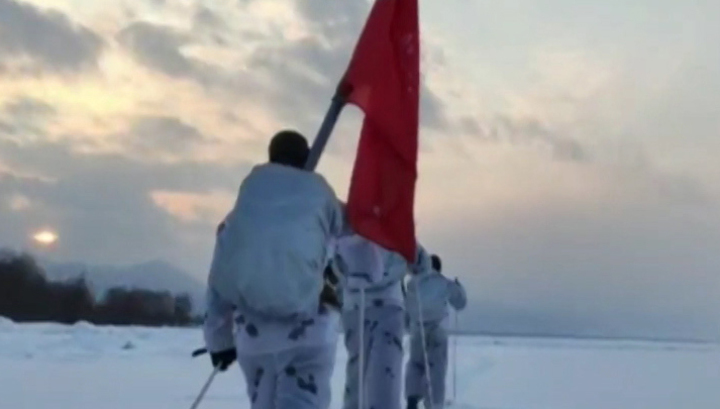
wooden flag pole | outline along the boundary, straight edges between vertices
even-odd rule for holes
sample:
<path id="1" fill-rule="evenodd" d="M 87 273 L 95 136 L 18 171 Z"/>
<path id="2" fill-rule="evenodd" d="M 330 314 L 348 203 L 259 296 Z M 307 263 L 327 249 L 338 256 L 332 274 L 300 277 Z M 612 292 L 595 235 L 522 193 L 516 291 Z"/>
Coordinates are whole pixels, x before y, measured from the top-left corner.
<path id="1" fill-rule="evenodd" d="M 345 104 L 345 100 L 338 91 L 333 98 L 330 106 L 323 121 L 311 148 L 308 158 L 305 165 L 306 170 L 314 171 L 336 124 L 340 114 Z"/>

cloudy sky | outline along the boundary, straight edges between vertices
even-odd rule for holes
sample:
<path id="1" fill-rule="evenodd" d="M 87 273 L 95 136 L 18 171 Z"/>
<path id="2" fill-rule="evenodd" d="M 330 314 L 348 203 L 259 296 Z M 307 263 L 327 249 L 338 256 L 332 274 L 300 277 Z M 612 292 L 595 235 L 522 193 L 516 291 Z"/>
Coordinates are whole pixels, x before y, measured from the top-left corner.
<path id="1" fill-rule="evenodd" d="M 461 320 L 470 328 L 496 332 L 588 335 L 676 337 L 720 340 L 720 115 L 720 4 L 716 1 L 637 0 L 625 1 L 518 0 L 502 2 L 478 0 L 420 1 L 423 42 L 422 137 L 416 210 L 421 241 L 444 257 L 447 274 L 460 276 L 468 286 L 473 302 Z M 206 274 L 214 227 L 232 203 L 238 185 L 252 164 L 265 160 L 267 139 L 279 128 L 293 127 L 313 137 L 370 7 L 366 0 L 134 0 L 0 0 L 0 246 L 29 247 L 32 232 L 49 227 L 61 236 L 52 258 L 103 263 L 131 263 L 160 257 L 203 279 Z M 344 198 L 359 130 L 359 111 L 347 109 L 319 168 Z"/>

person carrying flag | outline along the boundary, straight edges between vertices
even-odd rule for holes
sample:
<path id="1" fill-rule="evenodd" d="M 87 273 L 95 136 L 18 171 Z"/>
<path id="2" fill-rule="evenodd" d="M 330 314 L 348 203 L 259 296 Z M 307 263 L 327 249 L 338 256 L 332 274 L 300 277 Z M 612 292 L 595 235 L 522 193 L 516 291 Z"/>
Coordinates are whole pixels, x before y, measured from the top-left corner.
<path id="1" fill-rule="evenodd" d="M 331 377 L 334 369 L 339 320 L 337 299 L 326 281 L 328 265 L 332 257 L 332 242 L 343 230 L 340 204 L 333 191 L 321 175 L 303 169 L 309 151 L 307 142 L 303 136 L 293 131 L 283 131 L 274 136 L 269 147 L 269 163 L 256 166 L 241 184 L 238 197 L 234 207 L 219 228 L 208 281 L 206 314 L 203 327 L 206 344 L 213 367 L 223 372 L 237 360 L 245 377 L 247 394 L 253 409 L 284 408 L 328 409 L 331 399 Z"/>

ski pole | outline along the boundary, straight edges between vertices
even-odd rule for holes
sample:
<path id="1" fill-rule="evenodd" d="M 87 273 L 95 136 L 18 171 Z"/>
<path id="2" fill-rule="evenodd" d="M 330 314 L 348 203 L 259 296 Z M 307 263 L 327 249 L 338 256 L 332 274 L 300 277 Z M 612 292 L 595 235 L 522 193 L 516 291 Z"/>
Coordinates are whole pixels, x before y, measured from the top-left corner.
<path id="1" fill-rule="evenodd" d="M 191 409 L 197 409 L 197 408 L 204 397 L 211 384 L 214 379 L 214 377 L 218 374 L 220 370 L 219 365 L 217 368 L 216 366 L 208 379 L 191 407 Z"/>
<path id="2" fill-rule="evenodd" d="M 360 290 L 360 299 L 359 322 L 359 360 L 358 371 L 359 375 L 358 380 L 358 409 L 364 409 L 365 395 L 365 382 L 364 378 L 365 372 L 365 301 L 365 290 L 364 285 Z"/>
<path id="3" fill-rule="evenodd" d="M 454 323 L 453 346 L 453 402 L 457 401 L 457 358 L 458 324 L 458 311 L 455 311 Z"/>
<path id="4" fill-rule="evenodd" d="M 416 297 L 419 320 L 420 322 L 418 326 L 420 331 L 422 348 L 424 359 L 425 371 L 428 395 L 431 402 L 429 402 L 428 409 L 434 409 L 435 404 L 432 384 L 432 380 L 430 374 L 430 367 L 427 346 L 427 336 L 425 330 L 425 324 L 423 316 L 422 305 L 419 283 L 416 280 L 415 285 Z"/>

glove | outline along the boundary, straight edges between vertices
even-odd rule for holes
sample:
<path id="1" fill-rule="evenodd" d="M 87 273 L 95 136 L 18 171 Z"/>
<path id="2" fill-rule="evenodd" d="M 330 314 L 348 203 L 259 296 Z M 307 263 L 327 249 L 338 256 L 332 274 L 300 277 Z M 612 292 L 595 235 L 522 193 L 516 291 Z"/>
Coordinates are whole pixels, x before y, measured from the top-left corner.
<path id="1" fill-rule="evenodd" d="M 236 361 L 237 357 L 237 352 L 235 348 L 231 349 L 223 350 L 224 351 L 214 352 L 210 353 L 211 360 L 213 367 L 218 368 L 223 373 L 232 363 Z"/>

